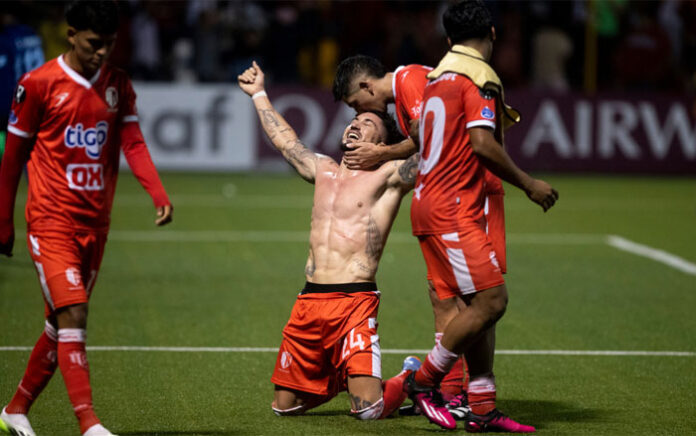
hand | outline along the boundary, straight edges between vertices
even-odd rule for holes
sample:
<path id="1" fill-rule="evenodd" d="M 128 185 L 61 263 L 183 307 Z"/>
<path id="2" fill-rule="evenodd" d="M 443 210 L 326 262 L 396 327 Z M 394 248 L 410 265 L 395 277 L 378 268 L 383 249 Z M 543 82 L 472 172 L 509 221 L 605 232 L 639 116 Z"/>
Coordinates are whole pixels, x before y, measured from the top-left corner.
<path id="1" fill-rule="evenodd" d="M 15 237 L 14 232 L 14 227 L 12 221 L 6 222 L 0 222 L 0 254 L 4 254 L 8 257 L 12 257 L 12 251 Z"/>
<path id="2" fill-rule="evenodd" d="M 367 170 L 372 168 L 383 160 L 381 151 L 381 147 L 384 147 L 384 144 L 375 144 L 367 142 L 362 142 L 358 143 L 347 144 L 349 150 L 344 153 L 344 160 L 348 169 L 355 170 Z"/>
<path id="3" fill-rule="evenodd" d="M 559 193 L 546 182 L 538 179 L 533 179 L 526 192 L 527 196 L 533 201 L 541 206 L 545 212 L 553 206 L 559 197 Z"/>
<path id="4" fill-rule="evenodd" d="M 252 66 L 246 70 L 240 75 L 238 77 L 238 82 L 241 89 L 250 96 L 256 93 L 264 90 L 264 74 L 256 62 L 253 60 Z"/>
<path id="5" fill-rule="evenodd" d="M 171 222 L 173 218 L 173 205 L 164 205 L 166 206 L 161 206 L 156 209 L 158 218 L 156 219 L 155 224 L 158 226 L 162 226 L 167 224 Z"/>

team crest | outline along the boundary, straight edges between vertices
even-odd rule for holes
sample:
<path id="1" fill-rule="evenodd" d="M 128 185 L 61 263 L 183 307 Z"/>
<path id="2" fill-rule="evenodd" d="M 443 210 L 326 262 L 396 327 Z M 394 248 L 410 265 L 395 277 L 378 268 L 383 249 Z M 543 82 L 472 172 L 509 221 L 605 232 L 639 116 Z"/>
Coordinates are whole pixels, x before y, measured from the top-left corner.
<path id="1" fill-rule="evenodd" d="M 16 89 L 14 99 L 17 104 L 21 103 L 25 100 L 26 96 L 26 91 L 23 85 L 18 85 Z"/>
<path id="2" fill-rule="evenodd" d="M 77 269 L 72 267 L 65 270 L 66 278 L 69 283 L 76 287 L 78 287 L 79 286 L 81 281 L 79 273 Z"/>
<path id="3" fill-rule="evenodd" d="M 105 92 L 105 99 L 110 108 L 115 108 L 118 103 L 118 94 L 115 88 L 113 87 L 108 87 Z"/>
<path id="4" fill-rule="evenodd" d="M 287 369 L 291 364 L 293 359 L 292 360 L 292 355 L 288 352 L 287 351 L 283 351 L 281 355 L 281 366 L 283 369 Z"/>

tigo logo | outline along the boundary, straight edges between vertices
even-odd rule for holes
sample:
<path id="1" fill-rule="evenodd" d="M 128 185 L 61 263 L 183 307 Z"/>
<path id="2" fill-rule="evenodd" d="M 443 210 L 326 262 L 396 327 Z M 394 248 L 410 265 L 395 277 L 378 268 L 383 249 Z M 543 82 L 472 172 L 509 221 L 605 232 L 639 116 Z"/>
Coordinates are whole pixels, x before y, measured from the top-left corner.
<path id="1" fill-rule="evenodd" d="M 64 142 L 66 146 L 70 148 L 79 147 L 85 148 L 86 155 L 92 159 L 97 159 L 100 157 L 102 148 L 106 143 L 108 135 L 108 123 L 100 120 L 94 128 L 85 129 L 81 123 L 77 124 L 75 127 L 71 126 L 67 127 L 64 133 Z"/>

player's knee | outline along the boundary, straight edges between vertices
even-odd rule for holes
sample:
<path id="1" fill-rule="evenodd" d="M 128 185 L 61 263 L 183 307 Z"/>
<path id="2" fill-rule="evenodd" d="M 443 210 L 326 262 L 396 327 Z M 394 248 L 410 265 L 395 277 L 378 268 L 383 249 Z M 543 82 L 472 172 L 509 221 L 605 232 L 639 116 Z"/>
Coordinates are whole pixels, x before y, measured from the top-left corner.
<path id="1" fill-rule="evenodd" d="M 363 420 L 374 420 L 379 419 L 382 415 L 384 408 L 384 402 L 382 397 L 379 400 L 371 405 L 360 410 L 351 410 L 351 414 L 358 419 Z"/>
<path id="2" fill-rule="evenodd" d="M 77 328 L 86 329 L 87 323 L 88 307 L 86 303 L 73 305 L 58 309 L 56 316 L 59 329 L 60 328 Z"/>
<path id="3" fill-rule="evenodd" d="M 486 300 L 486 306 L 489 313 L 490 317 L 493 321 L 496 321 L 502 317 L 506 310 L 508 301 L 508 295 L 505 286 L 501 286 L 490 290 L 492 291 L 488 296 Z"/>

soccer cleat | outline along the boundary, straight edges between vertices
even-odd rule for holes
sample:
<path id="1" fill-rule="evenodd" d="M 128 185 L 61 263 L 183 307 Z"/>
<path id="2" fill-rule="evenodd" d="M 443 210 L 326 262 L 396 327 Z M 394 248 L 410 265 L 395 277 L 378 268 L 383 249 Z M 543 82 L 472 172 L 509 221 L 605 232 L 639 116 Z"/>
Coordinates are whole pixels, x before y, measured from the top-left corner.
<path id="1" fill-rule="evenodd" d="M 82 435 L 85 436 L 116 436 L 100 424 L 96 424 L 92 426 Z"/>
<path id="2" fill-rule="evenodd" d="M 403 362 L 402 369 L 404 371 L 410 370 L 411 371 L 417 371 L 420 367 L 422 363 L 420 359 L 416 356 L 407 356 L 404 360 Z"/>
<path id="3" fill-rule="evenodd" d="M 36 436 L 36 435 L 28 420 L 26 415 L 22 414 L 10 414 L 6 412 L 5 407 L 0 414 L 0 433 L 9 434 L 13 436 Z"/>
<path id="4" fill-rule="evenodd" d="M 463 392 L 457 395 L 448 402 L 446 406 L 450 413 L 456 420 L 461 421 L 467 421 L 468 416 L 471 412 L 471 408 L 469 407 L 468 402 L 467 394 L 464 390 Z"/>
<path id="5" fill-rule="evenodd" d="M 402 406 L 399 410 L 399 415 L 402 416 L 417 416 L 422 414 L 422 412 L 416 403 L 404 406 Z"/>
<path id="6" fill-rule="evenodd" d="M 434 387 L 428 387 L 419 385 L 415 380 L 415 372 L 413 372 L 405 379 L 404 387 L 409 396 L 412 400 L 421 410 L 423 414 L 427 417 L 429 421 L 445 429 L 456 429 L 456 422 L 450 413 L 446 408 L 440 392 Z"/>
<path id="7" fill-rule="evenodd" d="M 407 393 L 404 389 L 404 384 L 405 378 L 420 367 L 421 363 L 420 359 L 414 356 L 408 356 L 403 363 L 401 372 L 395 376 L 383 382 L 383 389 L 384 409 L 381 416 L 386 417 L 391 416 L 403 403 L 407 397 Z"/>
<path id="8" fill-rule="evenodd" d="M 469 412 L 465 426 L 466 431 L 472 433 L 495 432 L 522 433 L 531 433 L 536 431 L 535 427 L 518 423 L 502 413 L 497 409 L 495 409 L 485 415 L 477 415 Z"/>

